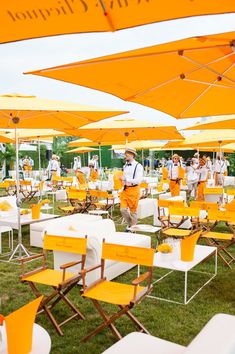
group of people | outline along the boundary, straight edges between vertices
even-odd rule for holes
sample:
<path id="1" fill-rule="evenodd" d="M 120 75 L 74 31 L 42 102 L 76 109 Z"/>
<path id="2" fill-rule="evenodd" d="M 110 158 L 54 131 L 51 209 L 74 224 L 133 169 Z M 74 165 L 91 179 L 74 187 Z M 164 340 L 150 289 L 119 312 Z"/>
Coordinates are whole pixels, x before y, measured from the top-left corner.
<path id="1" fill-rule="evenodd" d="M 224 180 L 224 176 L 228 175 L 229 161 L 224 157 L 218 155 L 214 163 L 211 160 L 209 156 L 204 155 L 201 157 L 197 152 L 193 157 L 188 159 L 185 162 L 179 155 L 175 154 L 173 155 L 171 160 L 168 160 L 168 167 L 162 168 L 163 179 L 169 178 L 170 182 L 170 189 L 172 196 L 178 196 L 180 193 L 180 186 L 182 180 L 186 180 L 187 185 L 188 189 L 188 198 L 192 195 L 198 200 L 204 200 L 204 189 L 209 178 L 215 180 L 215 186 L 223 186 Z M 167 176 L 165 170 L 163 169 L 167 169 Z"/>
<path id="2" fill-rule="evenodd" d="M 33 169 L 34 164 L 34 160 L 29 156 L 26 155 L 26 156 L 20 158 L 19 163 L 20 169 L 24 171 L 25 175 L 27 175 L 27 177 L 30 177 L 31 172 Z"/>

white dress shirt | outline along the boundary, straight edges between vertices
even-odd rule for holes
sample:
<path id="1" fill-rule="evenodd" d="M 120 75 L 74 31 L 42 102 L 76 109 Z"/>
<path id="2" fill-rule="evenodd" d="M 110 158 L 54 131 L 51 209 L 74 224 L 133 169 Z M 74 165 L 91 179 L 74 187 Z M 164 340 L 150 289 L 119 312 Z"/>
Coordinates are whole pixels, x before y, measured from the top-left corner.
<path id="1" fill-rule="evenodd" d="M 225 161 L 219 160 L 217 159 L 215 162 L 214 168 L 215 172 L 220 173 L 224 173 L 226 171 L 227 167 Z"/>
<path id="2" fill-rule="evenodd" d="M 199 183 L 201 181 L 206 181 L 208 172 L 208 168 L 207 170 L 206 166 L 201 166 L 203 167 L 200 167 L 194 171 L 198 174 L 199 177 L 198 178 Z"/>
<path id="3" fill-rule="evenodd" d="M 133 184 L 131 185 L 139 185 L 142 181 L 144 172 L 143 170 L 143 166 L 139 163 L 136 161 L 134 160 L 130 163 L 126 163 L 124 166 L 123 171 L 125 179 L 126 182 L 131 183 Z M 136 171 L 135 169 L 136 167 Z M 134 172 L 135 170 L 135 174 Z"/>
<path id="4" fill-rule="evenodd" d="M 196 169 L 191 166 L 187 166 L 189 167 L 186 167 L 186 172 L 187 182 L 190 183 L 196 183 L 198 181 L 199 177 L 195 170 Z"/>
<path id="5" fill-rule="evenodd" d="M 169 178 L 173 180 L 175 180 L 179 178 L 179 171 L 180 163 L 172 163 L 169 168 Z"/>

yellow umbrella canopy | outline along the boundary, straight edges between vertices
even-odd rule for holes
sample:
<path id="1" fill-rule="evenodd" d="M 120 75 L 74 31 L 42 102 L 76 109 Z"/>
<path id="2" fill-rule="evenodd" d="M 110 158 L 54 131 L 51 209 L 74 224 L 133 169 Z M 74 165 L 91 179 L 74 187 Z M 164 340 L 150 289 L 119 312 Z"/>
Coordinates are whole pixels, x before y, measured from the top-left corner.
<path id="1" fill-rule="evenodd" d="M 218 135 L 218 131 L 208 131 L 204 131 L 193 135 L 186 138 L 184 141 L 180 142 L 168 142 L 165 146 L 166 148 L 183 147 L 191 147 L 198 148 L 202 147 L 207 148 L 205 147 L 212 148 L 219 147 L 225 145 L 229 143 L 235 142 L 235 130 L 221 130 Z"/>
<path id="2" fill-rule="evenodd" d="M 83 61 L 43 70 L 33 71 L 32 74 L 43 76 L 76 84 L 103 91 L 118 96 L 124 100 L 139 103 L 159 110 L 178 118 L 186 118 L 204 116 L 230 114 L 234 114 L 235 89 L 235 71 L 234 67 L 235 55 L 234 49 L 235 43 L 235 32 L 195 37 L 135 50 Z M 182 9 L 183 5 L 178 7 Z"/>
<path id="3" fill-rule="evenodd" d="M 74 140 L 68 143 L 68 146 L 71 147 L 81 147 L 85 145 L 88 146 L 95 146 L 99 145 L 100 146 L 104 146 L 113 145 L 114 142 L 110 140 L 111 141 L 103 141 L 95 142 L 89 139 L 82 138 L 80 139 Z M 121 141 L 120 143 L 125 144 L 125 141 Z"/>
<path id="4" fill-rule="evenodd" d="M 15 142 L 14 138 L 9 137 L 9 135 L 4 133 L 0 132 L 0 143 L 15 143 Z"/>
<path id="5" fill-rule="evenodd" d="M 15 128 L 42 129 L 47 129 L 47 128 L 60 130 L 71 129 L 75 130 L 84 125 L 90 122 L 96 122 L 102 119 L 118 115 L 127 112 L 123 112 L 92 106 L 88 106 L 60 101 L 36 98 L 36 96 L 25 96 L 17 94 L 0 95 L 0 128 L 6 128 L 4 129 Z"/>
<path id="6" fill-rule="evenodd" d="M 68 153 L 77 153 L 77 154 L 89 152 L 95 151 L 99 150 L 94 148 L 88 147 L 86 147 L 82 146 L 84 147 L 79 147 L 65 152 Z"/>
<path id="7" fill-rule="evenodd" d="M 125 140 L 129 142 L 135 140 L 152 139 L 159 140 L 163 140 L 176 139 L 180 140 L 184 139 L 174 126 L 170 126 L 158 125 L 151 122 L 143 121 L 139 121 L 132 119 L 111 120 L 104 122 L 92 123 L 81 128 L 77 131 L 80 136 L 91 140 L 95 142 L 109 141 L 118 142 Z M 73 136 L 73 131 L 69 130 L 65 131 Z"/>
<path id="8" fill-rule="evenodd" d="M 210 118 L 203 122 L 199 122 L 193 125 L 183 129 L 184 130 L 208 130 L 212 129 L 214 130 L 219 129 L 228 130 L 226 129 L 232 130 L 230 129 L 235 129 L 235 115 L 226 115 L 228 116 L 223 116 Z M 217 134 L 219 133 L 220 135 L 220 132 L 217 132 Z"/>
<path id="9" fill-rule="evenodd" d="M 164 143 L 156 142 L 146 140 L 148 141 L 133 141 L 125 145 L 113 145 L 111 149 L 112 150 L 125 150 L 127 146 L 128 147 L 135 148 L 133 149 L 140 150 L 148 149 L 153 152 L 154 148 L 159 150 L 166 144 Z"/>
<path id="10" fill-rule="evenodd" d="M 65 136 L 67 135 L 63 132 L 51 129 L 19 129 L 18 132 L 18 136 L 19 140 L 38 140 L 40 137 L 40 140 L 45 139 L 52 138 L 56 136 Z M 15 133 L 13 132 L 11 132 L 7 134 L 8 137 L 14 139 L 15 135 Z"/>
<path id="11" fill-rule="evenodd" d="M 112 31 L 155 22 L 191 16 L 226 13 L 235 12 L 235 3 L 231 0 L 206 0 L 194 2 L 187 0 L 181 0 L 180 6 L 175 0 L 161 1 L 122 1 L 98 0 L 80 1 L 64 0 L 60 1 L 54 0 L 34 0 L 33 2 L 28 0 L 21 0 L 19 1 L 1 2 L 0 7 L 1 32 L 0 37 L 0 43 L 47 36 L 87 32 Z"/>

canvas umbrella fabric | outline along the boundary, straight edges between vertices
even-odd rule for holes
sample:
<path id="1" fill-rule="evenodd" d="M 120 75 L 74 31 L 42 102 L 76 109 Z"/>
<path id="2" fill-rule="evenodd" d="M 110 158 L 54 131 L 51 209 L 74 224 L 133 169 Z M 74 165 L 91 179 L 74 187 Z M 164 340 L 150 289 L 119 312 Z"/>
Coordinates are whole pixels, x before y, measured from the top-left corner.
<path id="1" fill-rule="evenodd" d="M 21 258 L 22 254 L 28 255 L 28 252 L 22 242 L 22 236 L 20 218 L 19 178 L 19 172 L 18 168 L 19 164 L 18 128 L 33 128 L 38 129 L 55 128 L 59 130 L 72 129 L 75 131 L 84 124 L 89 121 L 97 121 L 120 113 L 119 111 L 109 110 L 91 106 L 88 106 L 54 100 L 40 99 L 34 96 L 25 96 L 17 94 L 0 95 L 0 129 L 4 129 L 15 128 L 16 156 L 16 185 L 17 195 L 18 217 L 18 244 L 11 255 L 10 260 L 12 260 L 18 253 Z"/>
<path id="2" fill-rule="evenodd" d="M 85 145 L 86 146 L 99 146 L 97 145 L 103 146 L 107 146 L 112 145 L 116 142 L 110 141 L 103 141 L 95 142 L 89 139 L 81 138 L 82 139 L 77 139 L 70 142 L 68 144 L 69 147 L 81 147 Z M 125 144 L 125 141 L 121 141 L 120 143 Z"/>
<path id="3" fill-rule="evenodd" d="M 33 74 L 56 79 L 103 91 L 119 97 L 126 101 L 130 101 L 154 108 L 178 118 L 184 118 L 230 114 L 234 114 L 235 88 L 235 32 L 229 32 L 220 34 L 200 36 L 121 53 L 55 67 L 31 72 Z"/>
<path id="4" fill-rule="evenodd" d="M 79 153 L 77 154 L 83 153 L 97 151 L 97 149 L 89 147 L 80 147 L 70 150 L 66 151 L 66 153 Z"/>
<path id="5" fill-rule="evenodd" d="M 235 129 L 235 115 L 227 115 L 223 116 L 210 118 L 205 121 L 196 123 L 193 125 L 183 129 L 184 130 L 219 130 L 217 129 L 228 130 Z M 220 132 L 217 132 L 217 134 L 219 133 L 220 135 Z"/>
<path id="6" fill-rule="evenodd" d="M 1 2 L 0 7 L 0 18 L 2 30 L 0 36 L 0 43 L 10 42 L 20 40 L 56 35 L 89 32 L 112 31 L 155 22 L 193 16 L 226 13 L 235 12 L 235 5 L 233 1 L 229 0 L 206 0 L 194 2 L 187 0 L 181 0 L 181 6 L 174 0 L 161 1 L 117 0 L 112 1 L 108 0 L 85 0 L 81 1 L 65 0 L 34 0 L 33 2 L 28 0 L 21 0 L 19 1 Z"/>

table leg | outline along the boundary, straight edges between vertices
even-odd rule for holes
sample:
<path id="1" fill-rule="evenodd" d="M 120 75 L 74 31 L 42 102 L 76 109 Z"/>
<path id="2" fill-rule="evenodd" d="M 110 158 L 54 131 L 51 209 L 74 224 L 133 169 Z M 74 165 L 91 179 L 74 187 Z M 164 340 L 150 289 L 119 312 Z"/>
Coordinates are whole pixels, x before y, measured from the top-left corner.
<path id="1" fill-rule="evenodd" d="M 187 289 L 188 277 L 188 273 L 189 272 L 185 271 L 185 279 L 184 294 L 184 303 L 186 306 L 187 302 Z"/>

